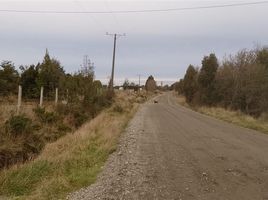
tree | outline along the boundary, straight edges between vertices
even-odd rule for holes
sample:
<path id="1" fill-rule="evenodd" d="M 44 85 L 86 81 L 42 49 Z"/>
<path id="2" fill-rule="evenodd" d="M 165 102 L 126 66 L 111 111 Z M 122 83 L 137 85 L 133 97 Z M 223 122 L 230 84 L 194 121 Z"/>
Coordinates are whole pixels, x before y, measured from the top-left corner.
<path id="1" fill-rule="evenodd" d="M 266 47 L 267 48 L 263 48 L 259 50 L 257 50 L 256 55 L 257 53 L 257 58 L 256 58 L 258 63 L 265 65 L 265 66 L 268 71 L 268 48 Z"/>
<path id="2" fill-rule="evenodd" d="M 197 91 L 197 75 L 198 73 L 196 69 L 191 65 L 189 65 L 189 66 L 184 77 L 183 82 L 183 92 L 186 98 L 186 101 L 191 104 Z"/>
<path id="3" fill-rule="evenodd" d="M 198 82 L 200 97 L 200 102 L 205 104 L 207 105 L 211 105 L 217 103 L 217 95 L 215 87 L 215 78 L 218 67 L 218 62 L 216 57 L 215 54 L 210 54 L 209 56 L 205 56 L 203 60 L 202 61 L 202 65 L 198 78 Z"/>
<path id="4" fill-rule="evenodd" d="M 122 86 L 123 86 L 124 90 L 128 89 L 128 88 L 130 84 L 128 80 L 129 79 L 125 79 L 125 80 Z"/>
<path id="5" fill-rule="evenodd" d="M 217 83 L 217 91 L 219 92 L 221 101 L 225 107 L 229 106 L 231 108 L 236 110 L 240 110 L 245 113 L 257 116 L 268 109 L 268 78 L 267 69 L 264 62 L 260 62 L 258 55 L 260 55 L 258 50 L 250 51 L 242 50 L 234 56 L 230 56 L 228 60 L 224 61 L 223 66 L 220 67 L 216 77 Z"/>
<path id="6" fill-rule="evenodd" d="M 49 55 L 48 51 L 47 49 L 43 60 L 43 61 L 39 67 L 38 68 L 39 75 L 38 78 L 38 83 L 39 87 L 43 86 L 44 88 L 44 96 L 50 97 L 54 95 L 54 92 L 56 88 L 60 86 L 60 82 L 63 77 L 64 79 L 64 72 L 63 68 L 60 64 L 60 62 L 55 59 L 51 59 Z"/>
<path id="7" fill-rule="evenodd" d="M 146 81 L 145 85 L 145 89 L 148 91 L 152 91 L 151 92 L 155 90 L 156 90 L 157 87 L 156 82 L 154 79 L 154 78 L 151 74 Z"/>
<path id="8" fill-rule="evenodd" d="M 3 61 L 0 65 L 0 95 L 3 95 L 16 94 L 17 92 L 18 83 L 19 79 L 19 75 L 14 65 L 11 61 Z"/>
<path id="9" fill-rule="evenodd" d="M 23 89 L 22 90 L 22 94 L 24 97 L 31 98 L 38 98 L 39 96 L 39 89 L 37 85 L 38 73 L 38 72 L 37 68 L 33 65 L 29 66 L 31 67 L 25 67 L 21 66 L 20 68 L 22 72 L 21 75 L 20 79 L 20 83 Z"/>
<path id="10" fill-rule="evenodd" d="M 183 90 L 184 80 L 182 79 L 180 79 L 179 82 L 177 82 L 176 86 L 175 84 L 175 89 L 178 93 L 179 94 L 183 94 Z"/>

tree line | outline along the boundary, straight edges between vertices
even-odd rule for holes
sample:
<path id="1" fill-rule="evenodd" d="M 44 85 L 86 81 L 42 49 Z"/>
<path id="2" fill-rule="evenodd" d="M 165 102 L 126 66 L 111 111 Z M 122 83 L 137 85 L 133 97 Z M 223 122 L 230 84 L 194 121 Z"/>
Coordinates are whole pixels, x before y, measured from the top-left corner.
<path id="1" fill-rule="evenodd" d="M 25 66 L 20 66 L 20 72 L 17 71 L 13 63 L 9 61 L 3 61 L 0 66 L 0 100 L 7 96 L 15 96 L 18 92 L 18 85 L 22 85 L 22 92 L 23 98 L 32 100 L 39 99 L 41 86 L 43 89 L 43 95 L 48 100 L 54 100 L 56 88 L 58 88 L 60 98 L 69 103 L 58 103 L 51 109 L 39 106 L 33 108 L 32 116 L 27 112 L 10 113 L 10 116 L 5 119 L 3 123 L 0 123 L 0 169 L 21 162 L 31 159 L 38 155 L 47 143 L 55 141 L 66 134 L 75 130 L 85 122 L 93 118 L 101 111 L 105 108 L 111 106 L 113 94 L 104 89 L 100 81 L 94 80 L 94 70 L 90 65 L 83 66 L 80 70 L 73 74 L 65 73 L 64 69 L 58 60 L 50 57 L 48 51 L 46 51 L 43 61 L 35 65 Z"/>
<path id="2" fill-rule="evenodd" d="M 176 90 L 181 94 L 185 95 L 187 103 L 194 105 L 217 106 L 221 106 L 228 109 L 239 110 L 243 112 L 257 117 L 268 111 L 268 47 L 264 47 L 251 50 L 243 49 L 236 54 L 225 57 L 221 63 L 218 60 L 214 53 L 204 57 L 200 68 L 189 65 L 185 74 L 184 78 L 179 81 L 175 86 Z"/>
<path id="3" fill-rule="evenodd" d="M 40 88 L 43 87 L 44 89 L 44 97 L 47 99 L 51 99 L 54 97 L 56 88 L 59 88 L 60 97 L 69 101 L 74 101 L 81 97 L 90 98 L 86 96 L 94 97 L 100 93 L 102 86 L 101 82 L 94 80 L 94 69 L 90 66 L 84 66 L 78 71 L 73 74 L 65 73 L 64 69 L 58 60 L 50 57 L 48 51 L 46 51 L 44 58 L 42 62 L 35 65 L 25 66 L 19 66 L 20 73 L 16 69 L 14 65 L 11 61 L 3 61 L 0 65 L 0 97 L 12 95 L 16 95 L 18 91 L 18 85 L 22 85 L 22 94 L 23 98 L 28 99 L 38 99 L 40 95 Z"/>

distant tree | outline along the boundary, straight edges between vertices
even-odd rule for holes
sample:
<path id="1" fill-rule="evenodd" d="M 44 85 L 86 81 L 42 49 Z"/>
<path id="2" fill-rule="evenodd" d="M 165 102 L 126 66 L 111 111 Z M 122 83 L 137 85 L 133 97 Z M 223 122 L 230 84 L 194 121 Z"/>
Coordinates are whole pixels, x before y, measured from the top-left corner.
<path id="1" fill-rule="evenodd" d="M 101 81 L 99 80 L 94 80 L 93 84 L 95 88 L 98 88 L 99 89 L 103 87 Z"/>
<path id="2" fill-rule="evenodd" d="M 170 90 L 170 86 L 167 84 L 163 86 L 162 89 L 163 91 L 167 91 Z"/>
<path id="3" fill-rule="evenodd" d="M 181 83 L 182 84 L 183 92 L 186 98 L 186 100 L 188 103 L 192 103 L 193 101 L 198 88 L 197 85 L 197 77 L 198 73 L 196 69 L 191 65 L 190 64 L 187 70 L 183 80 L 183 84 Z M 182 82 L 181 80 L 180 82 Z"/>
<path id="4" fill-rule="evenodd" d="M 147 80 L 145 84 L 145 88 L 147 91 L 151 91 L 151 92 L 156 90 L 157 87 L 156 82 L 154 79 L 155 78 L 151 75 L 150 75 Z"/>
<path id="5" fill-rule="evenodd" d="M 131 82 L 130 85 L 130 87 L 135 87 L 137 85 L 133 82 Z"/>
<path id="6" fill-rule="evenodd" d="M 19 75 L 14 65 L 11 61 L 3 61 L 0 65 L 0 95 L 3 95 L 16 94 L 17 92 L 19 77 Z"/>
<path id="7" fill-rule="evenodd" d="M 215 78 L 217 71 L 218 67 L 219 67 L 217 59 L 215 55 L 216 54 L 210 54 L 209 56 L 205 56 L 202 62 L 202 66 L 198 77 L 198 82 L 200 98 L 201 103 L 208 104 L 206 105 L 211 105 L 217 103 L 217 92 L 215 88 Z"/>
<path id="8" fill-rule="evenodd" d="M 43 61 L 40 65 L 38 69 L 39 74 L 38 79 L 38 83 L 39 87 L 43 86 L 44 88 L 44 96 L 50 97 L 54 95 L 54 92 L 56 88 L 60 86 L 60 82 L 63 77 L 64 79 L 64 72 L 63 68 L 60 64 L 60 62 L 55 59 L 51 59 L 47 50 L 46 51 Z"/>
<path id="9" fill-rule="evenodd" d="M 31 67 L 25 67 L 21 66 L 20 68 L 22 72 L 21 75 L 20 79 L 20 83 L 23 89 L 22 88 L 22 93 L 23 97 L 32 98 L 38 98 L 39 96 L 39 89 L 37 84 L 38 74 L 38 69 L 33 65 L 29 66 Z"/>
<path id="10" fill-rule="evenodd" d="M 124 89 L 124 90 L 128 89 L 128 88 L 130 84 L 128 80 L 129 79 L 125 79 L 125 80 L 122 86 Z"/>
<path id="11" fill-rule="evenodd" d="M 268 113 L 268 47 L 263 48 L 259 48 L 252 50 L 242 50 L 235 54 L 225 58 L 220 66 L 218 63 L 216 56 L 212 54 L 205 56 L 202 62 L 202 67 L 199 73 L 197 74 L 193 67 L 189 67 L 183 81 L 183 92 L 188 102 L 194 103 L 198 103 L 202 105 L 213 105 L 222 106 L 229 109 L 239 110 L 243 112 L 257 117 L 264 113 Z M 195 82 L 193 77 L 197 77 L 197 90 L 195 93 Z M 193 98 L 197 101 L 192 102 Z"/>
<path id="12" fill-rule="evenodd" d="M 179 94 L 183 94 L 184 93 L 183 89 L 184 85 L 184 80 L 182 79 L 180 79 L 179 82 L 178 81 L 175 87 L 177 87 L 175 89 L 178 93 Z"/>
<path id="13" fill-rule="evenodd" d="M 257 62 L 264 65 L 268 71 L 268 47 L 260 49 L 257 49 L 256 53 L 257 55 Z"/>

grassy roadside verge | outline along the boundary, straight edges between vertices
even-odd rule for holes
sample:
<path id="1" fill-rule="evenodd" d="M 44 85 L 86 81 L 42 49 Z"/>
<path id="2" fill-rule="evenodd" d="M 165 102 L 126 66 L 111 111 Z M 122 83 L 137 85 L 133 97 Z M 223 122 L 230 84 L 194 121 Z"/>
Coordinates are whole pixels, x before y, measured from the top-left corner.
<path id="1" fill-rule="evenodd" d="M 238 111 L 227 110 L 223 108 L 219 107 L 208 107 L 202 106 L 198 107 L 198 106 L 193 107 L 186 103 L 185 98 L 182 96 L 177 96 L 178 102 L 179 104 L 198 112 L 218 119 L 231 123 L 247 128 L 255 130 L 268 134 L 268 122 L 267 118 L 255 118 Z"/>
<path id="2" fill-rule="evenodd" d="M 124 130 L 128 122 L 137 110 L 139 103 L 144 102 L 144 98 L 138 95 L 121 93 L 117 95 L 114 105 L 110 108 L 105 110 L 92 120 L 84 125 L 73 134 L 68 134 L 55 142 L 47 145 L 37 159 L 29 162 L 22 165 L 18 165 L 0 172 L 0 199 L 5 196 L 14 199 L 25 199 L 29 200 L 34 199 L 64 199 L 67 194 L 80 188 L 89 185 L 95 181 L 98 174 L 110 154 L 115 151 L 120 133 Z"/>

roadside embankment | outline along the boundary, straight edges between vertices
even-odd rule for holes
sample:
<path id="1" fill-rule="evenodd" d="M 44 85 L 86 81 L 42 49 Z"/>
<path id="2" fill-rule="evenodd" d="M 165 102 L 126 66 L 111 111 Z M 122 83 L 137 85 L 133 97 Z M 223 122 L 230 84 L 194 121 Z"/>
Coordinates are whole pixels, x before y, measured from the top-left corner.
<path id="1" fill-rule="evenodd" d="M 268 121 L 267 116 L 265 117 L 264 115 L 258 118 L 255 118 L 249 115 L 247 115 L 239 111 L 228 110 L 221 107 L 216 107 L 196 106 L 190 106 L 190 105 L 186 103 L 185 97 L 180 95 L 180 96 L 176 95 L 178 100 L 179 104 L 198 112 L 218 119 L 231 123 L 247 128 L 255 130 L 268 134 Z"/>
<path id="2" fill-rule="evenodd" d="M 69 193 L 78 189 L 89 185 L 93 183 L 105 162 L 110 154 L 115 151 L 120 134 L 137 109 L 139 104 L 144 102 L 147 98 L 146 94 L 141 94 L 120 92 L 116 96 L 114 103 L 111 107 L 103 111 L 96 117 L 81 127 L 73 134 L 69 134 L 46 146 L 38 157 L 33 161 L 11 167 L 0 172 L 0 198 L 8 197 L 18 199 L 25 199 L 29 200 L 34 199 L 63 199 Z"/>

